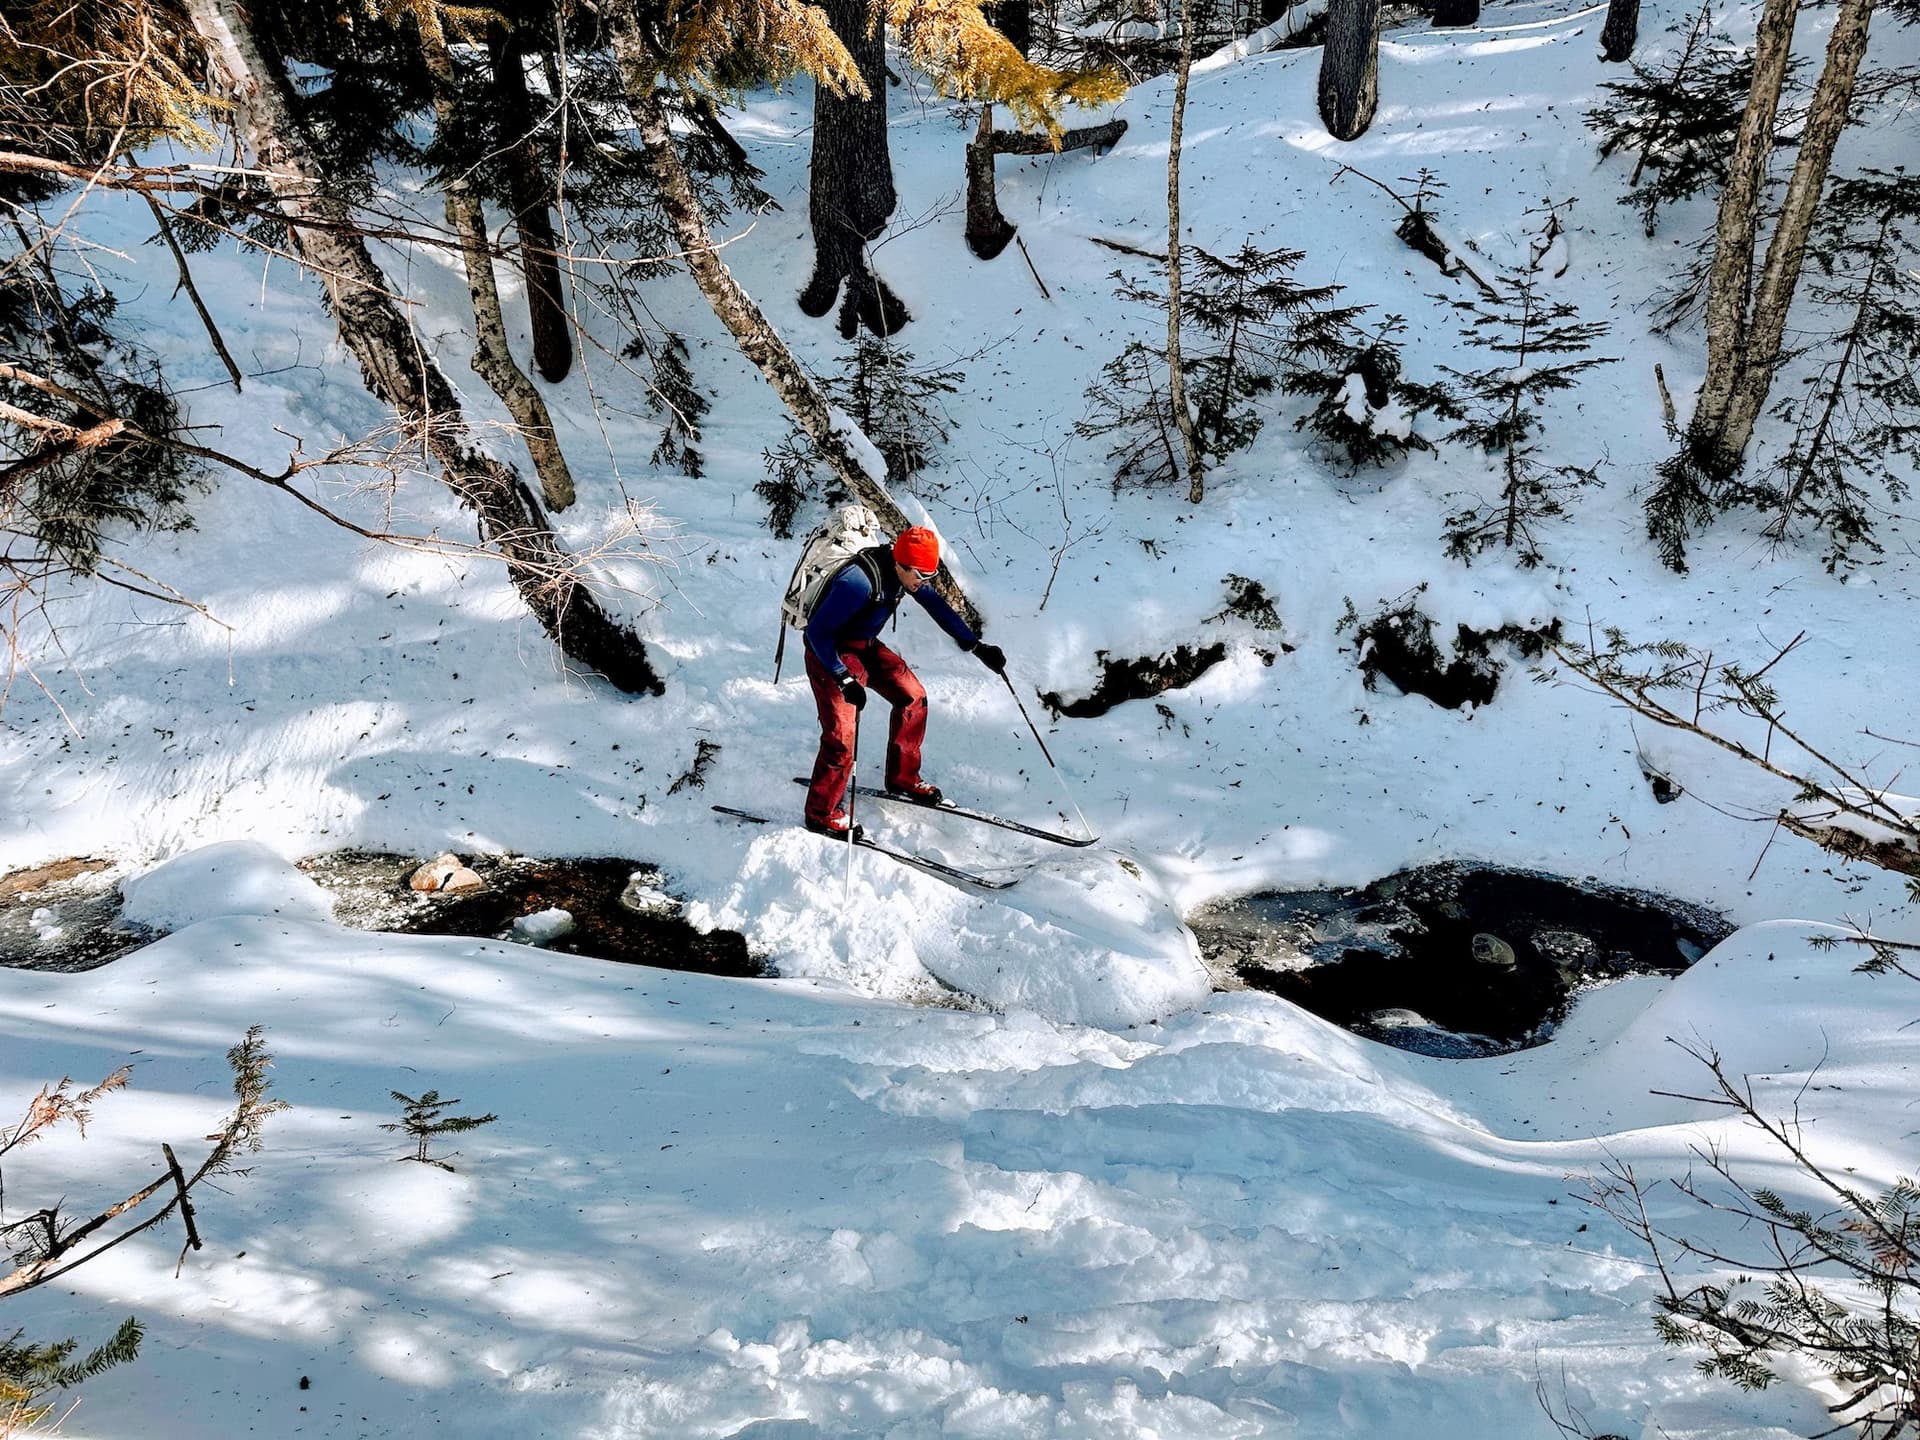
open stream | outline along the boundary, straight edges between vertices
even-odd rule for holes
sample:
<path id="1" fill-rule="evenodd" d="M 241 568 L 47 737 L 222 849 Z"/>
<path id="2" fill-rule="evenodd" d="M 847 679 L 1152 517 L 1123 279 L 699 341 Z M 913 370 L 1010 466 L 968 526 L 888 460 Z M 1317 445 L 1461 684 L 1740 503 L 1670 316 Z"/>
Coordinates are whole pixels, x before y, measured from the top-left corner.
<path id="1" fill-rule="evenodd" d="M 1706 908 L 1663 896 L 1535 872 L 1452 862 L 1396 873 L 1363 888 L 1261 893 L 1209 906 L 1188 917 L 1217 976 L 1276 994 L 1361 1035 L 1419 1053 L 1462 1058 L 1493 1055 L 1546 1042 L 1579 991 L 1630 974 L 1678 974 L 1733 930 L 1725 918 Z"/>

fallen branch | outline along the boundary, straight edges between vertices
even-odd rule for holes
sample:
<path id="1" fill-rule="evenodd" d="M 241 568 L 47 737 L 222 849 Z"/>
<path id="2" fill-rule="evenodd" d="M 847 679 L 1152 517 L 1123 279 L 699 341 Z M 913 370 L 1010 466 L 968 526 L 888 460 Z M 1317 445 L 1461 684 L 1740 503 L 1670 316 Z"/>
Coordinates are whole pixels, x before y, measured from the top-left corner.
<path id="1" fill-rule="evenodd" d="M 178 276 L 175 295 L 184 289 L 196 311 L 218 356 L 226 369 L 236 392 L 242 391 L 242 375 L 231 355 L 213 318 L 194 284 L 187 258 L 176 240 L 166 209 L 150 194 L 145 194 L 144 198 L 152 213 L 160 235 L 175 260 Z"/>

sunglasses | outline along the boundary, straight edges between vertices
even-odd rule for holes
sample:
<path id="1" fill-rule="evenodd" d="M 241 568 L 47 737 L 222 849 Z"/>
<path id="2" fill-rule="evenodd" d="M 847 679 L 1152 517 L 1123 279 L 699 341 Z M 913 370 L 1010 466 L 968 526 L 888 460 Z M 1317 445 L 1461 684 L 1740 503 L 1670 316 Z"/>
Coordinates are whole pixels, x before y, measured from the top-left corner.
<path id="1" fill-rule="evenodd" d="M 937 571 L 930 572 L 904 565 L 900 567 L 907 573 L 916 576 L 922 581 L 929 581 L 935 577 Z"/>

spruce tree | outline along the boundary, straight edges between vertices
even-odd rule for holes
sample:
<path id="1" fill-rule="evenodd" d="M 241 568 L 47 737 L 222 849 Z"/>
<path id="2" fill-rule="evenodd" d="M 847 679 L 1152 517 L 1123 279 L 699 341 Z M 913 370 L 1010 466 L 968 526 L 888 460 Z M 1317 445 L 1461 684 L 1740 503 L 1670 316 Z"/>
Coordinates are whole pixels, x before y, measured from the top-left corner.
<path id="1" fill-rule="evenodd" d="M 1898 170 L 1870 170 L 1832 184 L 1822 208 L 1812 249 L 1819 271 L 1809 282 L 1807 298 L 1832 320 L 1825 333 L 1801 334 L 1801 345 L 1817 351 L 1818 363 L 1773 407 L 1775 417 L 1792 426 L 1791 440 L 1751 492 L 1754 502 L 1772 513 L 1764 533 L 1782 543 L 1801 525 L 1825 536 L 1827 570 L 1837 571 L 1882 548 L 1874 535 L 1875 512 L 1907 498 L 1909 478 L 1920 455 L 1920 196 L 1920 179 Z"/>
<path id="2" fill-rule="evenodd" d="M 1633 62 L 1631 79 L 1601 84 L 1610 99 L 1587 114 L 1586 124 L 1600 136 L 1602 160 L 1624 151 L 1637 156 L 1622 203 L 1639 212 L 1645 234 L 1654 235 L 1660 209 L 1721 185 L 1726 179 L 1728 154 L 1753 81 L 1753 57 L 1712 30 L 1711 0 L 1706 0 L 1688 21 L 1681 47 L 1661 65 Z"/>
<path id="3" fill-rule="evenodd" d="M 448 1160 L 434 1157 L 429 1153 L 432 1142 L 438 1137 L 466 1132 L 497 1120 L 497 1116 L 491 1112 L 481 1116 L 448 1115 L 443 1112 L 462 1102 L 457 1098 L 441 1099 L 436 1088 L 425 1092 L 419 1097 L 411 1097 L 397 1090 L 391 1091 L 391 1098 L 403 1105 L 402 1119 L 398 1122 L 383 1124 L 380 1128 L 391 1131 L 403 1131 L 416 1143 L 413 1153 L 400 1158 L 432 1165 L 450 1172 L 455 1168 Z"/>
<path id="4" fill-rule="evenodd" d="M 1356 325 L 1343 345 L 1344 357 L 1323 368 L 1297 370 L 1281 382 L 1286 392 L 1315 399 L 1314 408 L 1295 421 L 1295 429 L 1311 430 L 1323 448 L 1338 454 L 1351 473 L 1365 466 L 1383 466 L 1413 450 L 1431 451 L 1434 447 L 1413 428 L 1418 415 L 1429 412 L 1449 421 L 1465 418 L 1450 390 L 1445 385 L 1416 383 L 1405 378 L 1399 338 L 1407 326 L 1403 317 L 1391 314 L 1370 330 Z"/>
<path id="5" fill-rule="evenodd" d="M 0 371 L 0 583 L 36 586 L 55 572 L 97 573 L 105 562 L 114 527 L 186 528 L 188 496 L 198 483 L 196 466 L 178 444 L 184 437 L 177 405 L 155 358 L 127 339 L 115 325 L 116 296 L 88 281 L 73 284 L 56 271 L 46 249 L 13 245 L 24 231 L 0 229 L 0 349 L 9 359 Z"/>
<path id="6" fill-rule="evenodd" d="M 1283 377 L 1322 372 L 1345 361 L 1354 350 L 1353 326 L 1365 308 L 1337 304 L 1340 285 L 1307 286 L 1293 278 L 1305 252 L 1283 248 L 1263 250 L 1250 240 L 1228 257 L 1190 246 L 1194 271 L 1183 295 L 1182 356 L 1186 386 L 1194 411 L 1197 440 L 1208 461 L 1216 461 L 1251 444 L 1264 422 L 1255 402 L 1273 391 Z M 1116 484 L 1174 484 L 1181 477 L 1180 440 L 1171 402 L 1166 348 L 1134 340 L 1109 362 L 1088 391 L 1091 412 L 1075 428 L 1085 438 L 1110 438 Z M 1165 314 L 1168 300 L 1160 286 L 1135 282 L 1116 271 L 1117 295 Z"/>
<path id="7" fill-rule="evenodd" d="M 1317 95 L 1319 112 L 1330 136 L 1345 141 L 1355 140 L 1369 128 L 1378 102 L 1378 49 L 1381 20 L 1381 0 L 1329 0 Z"/>
<path id="8" fill-rule="evenodd" d="M 1444 530 L 1448 555 L 1466 562 L 1495 545 L 1512 550 L 1522 565 L 1531 568 L 1544 559 L 1536 531 L 1542 523 L 1565 513 L 1569 492 L 1596 480 L 1594 468 L 1547 464 L 1538 454 L 1545 431 L 1540 408 L 1551 396 L 1572 388 L 1583 373 L 1613 360 L 1586 353 L 1610 327 L 1604 322 L 1580 322 L 1576 305 L 1552 299 L 1546 290 L 1559 222 L 1559 207 L 1549 206 L 1540 231 L 1530 239 L 1527 263 L 1500 267 L 1504 284 L 1499 300 L 1459 300 L 1448 302 L 1469 318 L 1459 333 L 1468 344 L 1494 356 L 1496 362 L 1472 371 L 1441 367 L 1459 385 L 1465 418 L 1446 438 L 1473 444 L 1495 460 L 1503 484 L 1496 500 L 1475 499 L 1447 518 Z"/>
<path id="9" fill-rule="evenodd" d="M 953 421 L 943 407 L 941 396 L 956 393 L 964 375 L 957 369 L 917 365 L 913 353 L 895 340 L 860 331 L 843 357 L 839 371 L 822 382 L 824 392 L 878 449 L 887 466 L 887 481 L 912 493 L 925 493 L 914 481 L 949 437 Z M 768 527 L 777 538 L 792 538 L 800 510 L 816 496 L 829 506 L 845 502 L 847 495 L 806 433 L 795 426 L 779 444 L 762 452 L 768 475 L 754 485 L 755 492 L 769 505 Z"/>

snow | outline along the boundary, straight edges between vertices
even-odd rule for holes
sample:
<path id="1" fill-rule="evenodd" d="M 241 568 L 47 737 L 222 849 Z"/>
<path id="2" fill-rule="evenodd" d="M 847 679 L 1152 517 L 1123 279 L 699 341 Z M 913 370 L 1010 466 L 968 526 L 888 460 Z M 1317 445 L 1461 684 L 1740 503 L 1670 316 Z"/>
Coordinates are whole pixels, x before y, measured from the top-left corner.
<path id="1" fill-rule="evenodd" d="M 263 843 L 237 840 L 201 847 L 127 879 L 122 886 L 125 919 L 154 930 L 179 930 L 209 918 L 238 915 L 284 916 L 302 920 L 331 920 L 333 903 L 326 891 Z"/>
<path id="2" fill-rule="evenodd" d="M 1522 260 L 1540 199 L 1577 194 L 1550 294 L 1612 323 L 1617 365 L 1548 404 L 1547 460 L 1608 459 L 1603 482 L 1542 535 L 1546 566 L 1441 558 L 1441 520 L 1499 479 L 1457 446 L 1352 478 L 1333 472 L 1277 400 L 1256 446 L 1212 473 L 1206 503 L 1110 490 L 1098 448 L 1071 438 L 1087 380 L 1153 318 L 1116 301 L 1100 237 L 1159 244 L 1171 80 L 1137 87 L 1111 153 L 1000 160 L 1000 198 L 1051 298 L 1015 254 L 973 262 L 951 196 L 967 131 L 913 76 L 892 103 L 900 222 L 875 261 L 916 317 L 901 337 L 923 364 L 967 358 L 952 442 L 903 507 L 938 528 L 1060 770 L 1052 775 L 1004 685 L 912 612 L 890 636 L 930 691 L 929 780 L 998 814 L 1101 832 L 1084 851 L 864 802 L 859 817 L 903 846 L 1018 883 L 977 892 L 790 828 L 737 825 L 714 802 L 797 820 L 815 719 L 804 683 L 770 681 L 779 596 L 797 546 L 769 538 L 750 488 L 786 419 L 682 278 L 648 282 L 647 305 L 687 332 L 696 375 L 717 394 L 703 481 L 648 469 L 654 436 L 632 382 L 593 354 L 548 396 L 583 498 L 556 522 L 577 550 L 622 533 L 638 505 L 650 547 L 598 560 L 642 625 L 667 693 L 634 699 L 562 667 L 497 570 L 465 559 L 370 546 L 249 480 L 217 478 L 193 531 L 130 539 L 131 562 L 203 604 L 220 623 L 99 586 L 60 596 L 61 632 L 0 714 L 0 872 L 69 855 L 113 855 L 132 919 L 173 933 L 85 975 L 0 969 L 0 1125 L 50 1079 L 134 1072 L 88 1126 L 6 1157 L 7 1212 L 57 1199 L 75 1216 L 152 1175 L 164 1139 L 188 1162 L 227 1111 L 224 1052 L 261 1024 L 285 1100 L 247 1174 L 198 1194 L 206 1246 L 176 1271 L 178 1228 L 155 1230 L 7 1306 L 6 1325 L 97 1341 L 132 1312 L 150 1332 L 139 1361 L 86 1383 L 63 1435 L 1167 1436 L 1556 1434 L 1537 1397 L 1632 1439 L 1785 1437 L 1824 1429 L 1827 1393 L 1803 1370 L 1754 1395 L 1702 1376 L 1653 1335 L 1647 1257 L 1578 1197 L 1610 1159 L 1674 1177 L 1708 1145 L 1801 1201 L 1803 1182 L 1701 1094 L 1705 1048 L 1867 1185 L 1909 1172 L 1920 1038 L 1906 981 L 1851 974 L 1850 917 L 1891 938 L 1920 938 L 1899 877 L 1840 861 L 1768 825 L 1792 790 L 1687 737 L 1653 733 L 1589 690 L 1511 669 L 1493 703 L 1462 713 L 1362 685 L 1343 617 L 1416 598 L 1439 635 L 1561 618 L 1750 658 L 1807 631 L 1775 679 L 1795 718 L 1882 783 L 1904 760 L 1900 677 L 1920 673 L 1913 521 L 1885 517 L 1886 555 L 1843 580 L 1731 517 L 1696 543 L 1687 576 L 1662 571 L 1644 539 L 1638 492 L 1666 452 L 1654 363 L 1683 405 L 1702 368 L 1695 336 L 1649 334 L 1641 302 L 1689 259 L 1708 212 L 1677 206 L 1651 241 L 1615 200 L 1631 164 L 1593 162 L 1599 13 L 1514 4 L 1465 31 L 1397 30 L 1383 46 L 1379 119 L 1356 143 L 1328 141 L 1314 112 L 1315 51 L 1275 51 L 1194 69 L 1183 216 L 1197 245 L 1299 244 L 1303 279 L 1407 318 L 1408 378 L 1463 361 L 1447 300 L 1476 293 L 1391 237 L 1401 209 L 1371 185 L 1331 182 L 1344 163 L 1391 182 L 1433 164 L 1440 234 L 1481 273 Z M 1250 890 L 1353 884 L 1446 857 L 1543 868 L 1717 905 L 1745 928 L 1673 982 L 1641 977 L 1586 994 L 1550 1045 L 1478 1061 L 1388 1050 L 1256 991 L 1213 992 L 1183 915 Z M 291 859 L 343 847 L 632 858 L 636 902 L 741 931 L 781 978 L 734 981 L 588 960 L 511 943 L 351 932 Z M 122 316 L 161 352 L 202 433 L 271 469 L 382 423 L 306 281 L 259 256 L 197 255 L 195 274 L 250 376 L 234 396 L 136 206 L 97 195 L 81 210 L 96 267 L 127 281 Z M 727 263 L 808 364 L 831 366 L 839 341 L 801 313 L 809 89 L 752 94 L 731 119 L 782 204 L 727 246 Z M 464 285 L 443 252 L 387 247 L 380 256 L 477 423 L 499 417 L 468 371 Z M 1048 725 L 1033 692 L 1088 693 L 1097 655 L 1148 656 L 1223 639 L 1228 657 L 1185 690 Z M 424 477 L 387 492 L 336 476 L 313 493 L 381 527 L 466 538 L 471 522 Z M 435 1144 L 453 1172 L 408 1162 L 392 1093 L 431 1089 L 497 1122 Z M 1286 636 L 1215 624 L 1230 573 L 1261 582 Z M 1904 136 L 1851 129 L 1844 164 L 1893 159 Z M 1661 806 L 1640 773 L 1643 750 L 1688 793 Z M 1642 50 L 1671 45 L 1672 4 L 1646 8 Z M 673 787 L 704 738 L 720 746 L 704 786 Z M 398 213 L 424 199 L 396 176 L 381 199 Z M 868 715 L 862 776 L 877 774 L 881 726 Z"/>
<path id="3" fill-rule="evenodd" d="M 576 927 L 573 916 L 563 908 L 551 907 L 526 915 L 516 917 L 511 926 L 511 938 L 518 943 L 533 946 L 547 945 L 573 932 Z"/>

